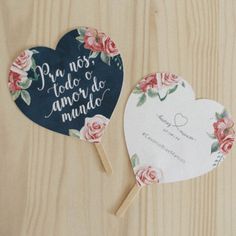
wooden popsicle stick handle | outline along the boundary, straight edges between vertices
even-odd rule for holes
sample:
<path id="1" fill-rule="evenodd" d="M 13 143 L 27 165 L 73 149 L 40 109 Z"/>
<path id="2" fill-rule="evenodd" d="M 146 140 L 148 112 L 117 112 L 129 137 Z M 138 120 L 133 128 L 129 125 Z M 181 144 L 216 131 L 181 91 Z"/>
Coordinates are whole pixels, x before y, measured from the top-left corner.
<path id="1" fill-rule="evenodd" d="M 112 173 L 112 167 L 110 162 L 105 152 L 101 143 L 94 143 L 100 158 L 102 164 L 105 171 L 108 175 L 111 175 Z"/>
<path id="2" fill-rule="evenodd" d="M 118 209 L 115 214 L 116 214 L 116 216 L 122 217 L 125 213 L 131 204 L 138 193 L 142 187 L 141 187 L 136 184 L 132 187 L 132 188 L 129 193 L 124 200 L 121 205 Z"/>

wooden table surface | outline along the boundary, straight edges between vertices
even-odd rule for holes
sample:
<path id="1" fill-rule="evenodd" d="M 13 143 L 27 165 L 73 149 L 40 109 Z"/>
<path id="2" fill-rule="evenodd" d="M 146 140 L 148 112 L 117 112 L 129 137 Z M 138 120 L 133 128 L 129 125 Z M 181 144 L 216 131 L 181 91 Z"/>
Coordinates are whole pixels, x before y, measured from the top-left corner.
<path id="1" fill-rule="evenodd" d="M 192 84 L 198 98 L 214 99 L 226 106 L 236 119 L 236 107 L 234 103 L 236 96 L 236 0 L 58 0 L 0 0 L 0 124 L 0 236 L 7 236 L 217 236 L 236 236 L 236 153 L 235 148 L 220 167 L 212 172 L 199 178 L 174 184 L 154 185 L 143 189 L 130 208 L 124 218 L 115 217 L 114 212 L 135 181 L 125 146 L 122 121 L 124 109 L 130 91 L 141 78 L 148 73 L 156 71 L 169 71 L 180 75 Z M 7 77 L 9 66 L 22 49 L 38 45 L 55 47 L 58 39 L 66 32 L 78 26 L 92 26 L 109 34 L 116 42 L 123 57 L 125 69 L 125 79 L 121 96 L 103 140 L 103 144 L 111 160 L 114 172 L 110 178 L 103 173 L 94 145 L 51 132 L 32 123 L 20 112 L 12 101 L 7 88 Z"/>

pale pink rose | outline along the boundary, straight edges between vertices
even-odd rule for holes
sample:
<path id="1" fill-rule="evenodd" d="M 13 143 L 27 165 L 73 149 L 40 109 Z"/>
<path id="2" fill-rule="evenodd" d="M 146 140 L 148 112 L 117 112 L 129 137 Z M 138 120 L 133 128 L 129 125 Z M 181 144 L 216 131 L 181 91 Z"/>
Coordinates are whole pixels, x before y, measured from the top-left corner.
<path id="1" fill-rule="evenodd" d="M 22 82 L 23 82 L 28 79 L 27 76 L 27 72 L 24 71 L 19 69 L 16 67 L 12 65 L 10 69 L 9 75 L 8 78 L 8 85 L 10 92 L 12 92 L 13 93 L 22 89 L 19 83 Z"/>
<path id="2" fill-rule="evenodd" d="M 220 143 L 220 151 L 224 154 L 228 154 L 228 153 L 232 147 L 234 142 L 235 136 L 233 135 L 229 135 L 225 137 Z"/>
<path id="3" fill-rule="evenodd" d="M 161 176 L 158 176 L 158 174 L 156 170 L 150 166 L 145 166 L 147 167 L 142 167 L 138 169 L 135 173 L 136 177 L 136 181 L 138 185 L 142 187 L 142 186 L 149 185 L 156 182 L 157 183 L 159 183 Z M 159 175 L 162 175 L 161 171 L 158 172 L 160 172 Z"/>
<path id="4" fill-rule="evenodd" d="M 157 88 L 158 84 L 157 85 L 157 80 L 156 73 L 152 73 L 154 74 L 151 74 L 147 76 L 138 83 L 140 84 L 138 84 L 140 88 L 143 92 L 147 92 L 148 89 L 153 88 Z"/>
<path id="5" fill-rule="evenodd" d="M 105 36 L 105 34 L 97 31 L 96 29 L 91 28 L 87 28 L 85 33 L 84 40 L 85 45 L 83 46 L 87 49 L 91 50 L 95 52 L 100 52 L 104 50 L 104 46 L 103 43 Z"/>
<path id="6" fill-rule="evenodd" d="M 220 119 L 213 124 L 214 130 L 214 134 L 217 138 L 220 144 L 227 136 L 231 136 L 235 133 L 232 127 L 234 126 L 234 122 L 229 118 L 227 117 L 223 117 L 225 118 Z"/>
<path id="7" fill-rule="evenodd" d="M 163 86 L 169 86 L 177 84 L 179 81 L 179 77 L 177 75 L 169 73 L 160 73 L 161 82 Z"/>
<path id="8" fill-rule="evenodd" d="M 32 65 L 32 58 L 31 60 L 33 53 L 33 52 L 29 50 L 26 50 L 24 51 L 17 57 L 13 63 L 13 66 L 19 69 L 20 70 L 25 71 L 25 72 L 29 71 Z"/>
<path id="9" fill-rule="evenodd" d="M 109 121 L 110 120 L 101 115 L 95 115 L 95 116 L 90 118 L 86 118 L 85 121 L 84 127 L 80 130 L 81 139 L 88 140 L 86 141 L 93 142 L 100 142 L 101 140 L 101 138 L 104 133 L 106 127 Z"/>
<path id="10" fill-rule="evenodd" d="M 118 49 L 117 49 L 115 44 L 114 41 L 111 40 L 110 37 L 106 37 L 103 43 L 103 47 L 104 47 L 103 49 L 106 54 L 112 57 L 117 55 L 119 54 Z"/>

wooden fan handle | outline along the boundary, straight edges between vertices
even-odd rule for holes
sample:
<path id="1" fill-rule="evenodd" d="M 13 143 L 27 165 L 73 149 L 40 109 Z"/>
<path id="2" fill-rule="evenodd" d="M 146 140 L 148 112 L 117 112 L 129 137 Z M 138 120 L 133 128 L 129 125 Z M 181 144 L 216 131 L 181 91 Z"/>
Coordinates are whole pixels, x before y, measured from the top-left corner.
<path id="1" fill-rule="evenodd" d="M 99 155 L 101 162 L 105 171 L 108 175 L 111 175 L 112 173 L 112 167 L 110 162 L 105 152 L 101 143 L 94 143 L 97 151 Z"/>

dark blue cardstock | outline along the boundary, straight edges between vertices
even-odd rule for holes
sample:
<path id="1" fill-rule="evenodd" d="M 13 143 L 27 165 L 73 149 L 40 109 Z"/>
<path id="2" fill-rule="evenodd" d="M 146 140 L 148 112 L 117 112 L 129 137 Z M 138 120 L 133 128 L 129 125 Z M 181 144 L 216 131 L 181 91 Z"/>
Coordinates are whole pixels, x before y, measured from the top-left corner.
<path id="1" fill-rule="evenodd" d="M 48 129 L 67 135 L 71 134 L 92 142 L 99 142 L 118 100 L 122 86 L 123 80 L 123 66 L 121 57 L 113 41 L 106 35 L 92 28 L 85 27 L 81 27 L 65 34 L 60 40 L 55 50 L 45 47 L 35 47 L 24 51 L 16 58 L 11 67 L 9 75 L 9 88 L 12 96 L 19 109 L 30 119 L 36 123 Z"/>

